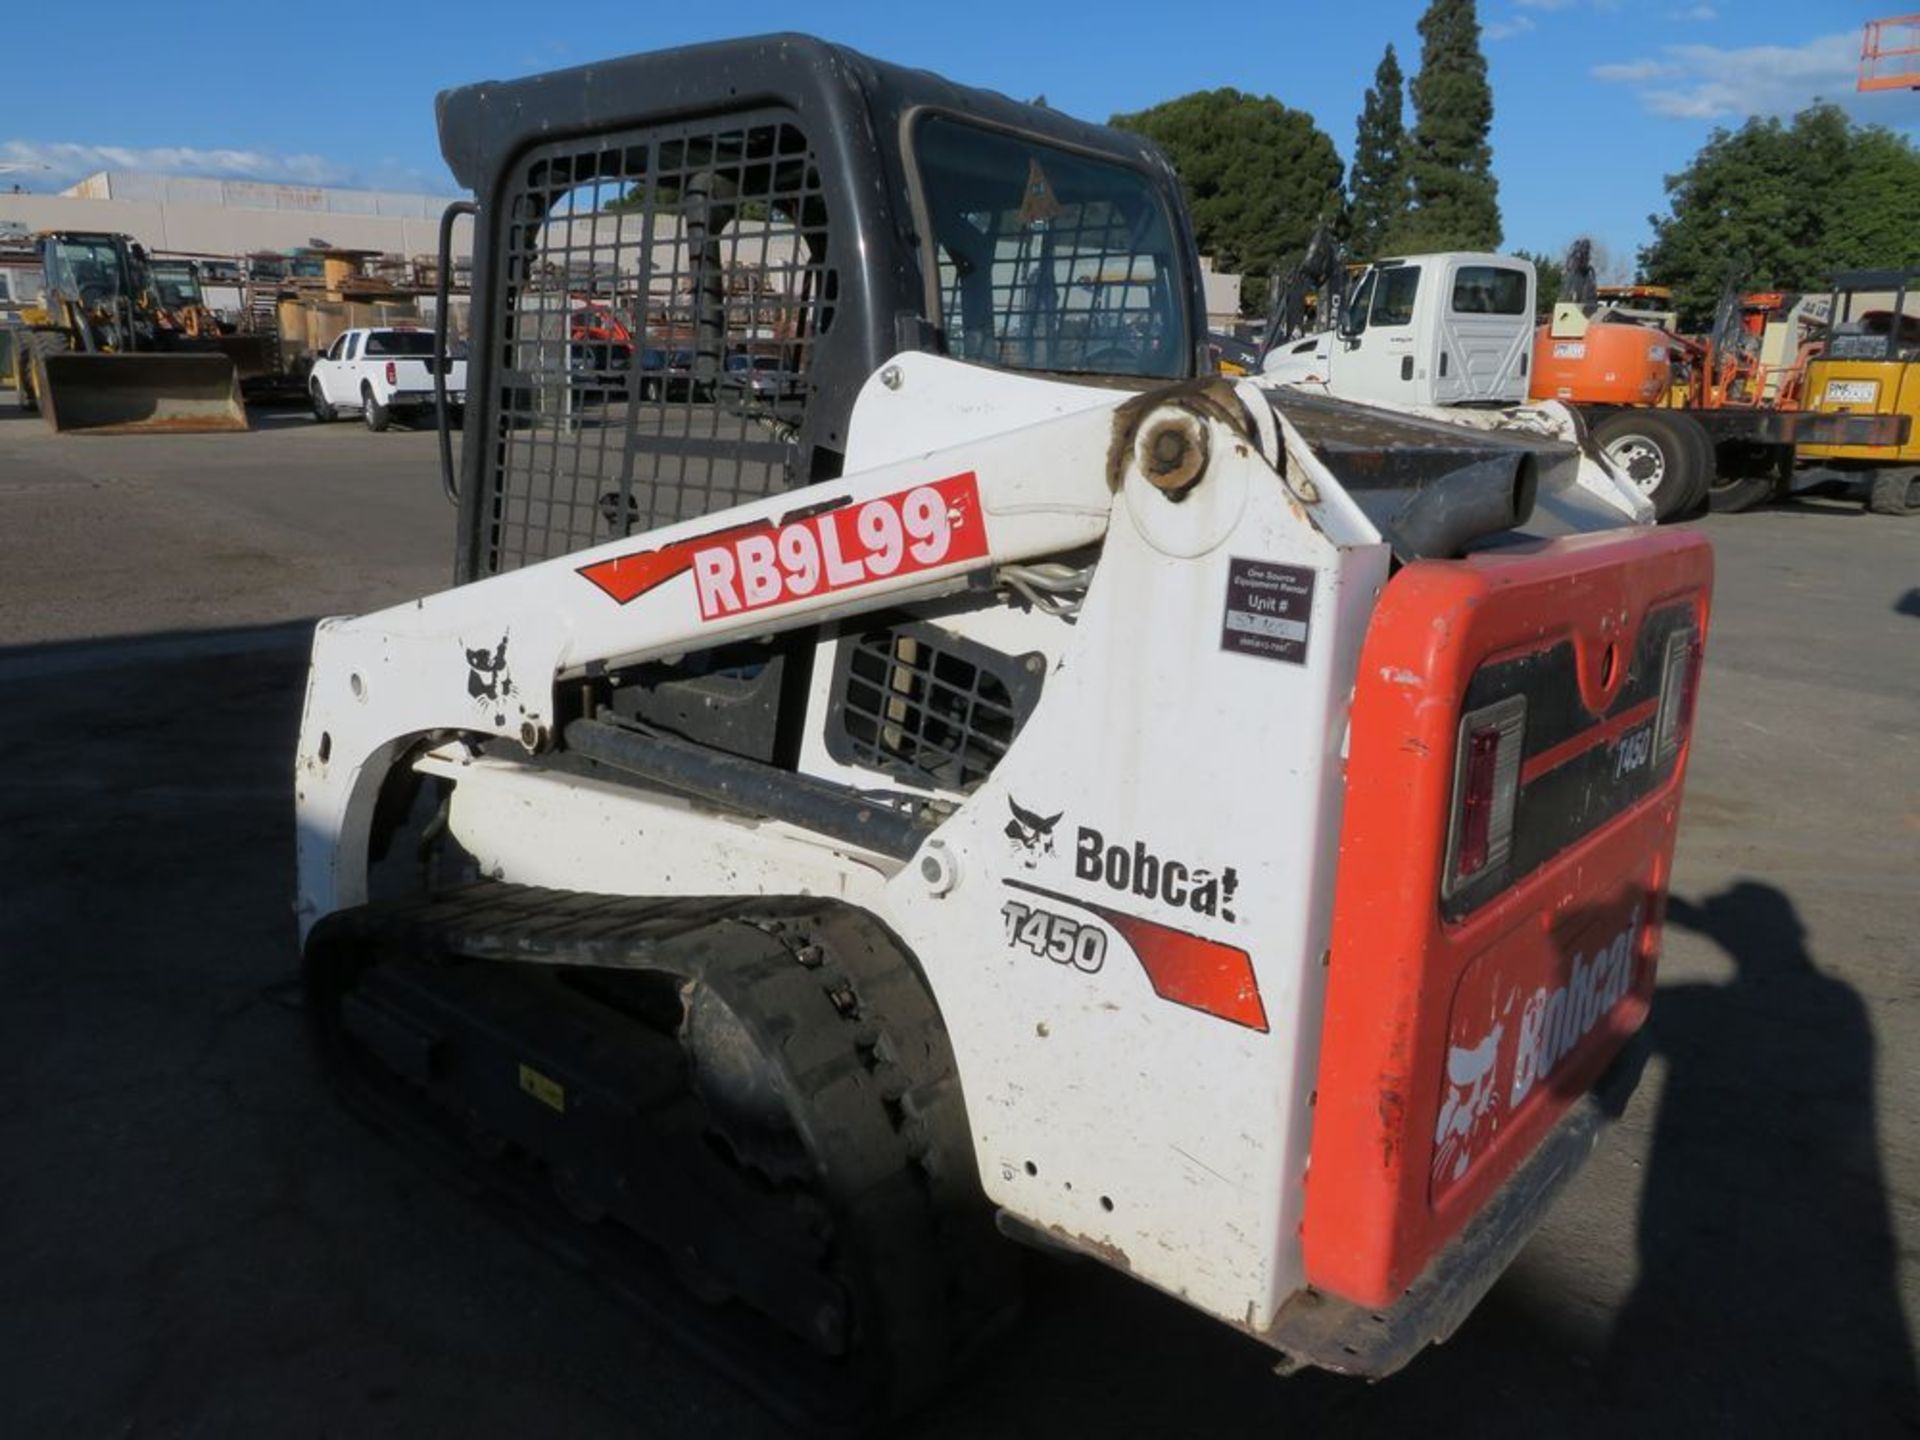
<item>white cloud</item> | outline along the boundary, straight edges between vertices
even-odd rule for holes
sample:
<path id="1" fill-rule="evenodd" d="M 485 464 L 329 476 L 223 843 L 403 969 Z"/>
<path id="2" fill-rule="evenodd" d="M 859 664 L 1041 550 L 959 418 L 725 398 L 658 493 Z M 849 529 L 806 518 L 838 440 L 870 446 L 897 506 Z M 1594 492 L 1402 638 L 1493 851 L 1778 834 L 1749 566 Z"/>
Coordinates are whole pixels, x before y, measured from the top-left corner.
<path id="1" fill-rule="evenodd" d="M 133 147 L 24 140 L 0 141 L 0 161 L 14 162 L 42 175 L 47 183 L 67 184 L 103 169 L 321 185 L 339 185 L 353 182 L 353 170 L 316 154 L 277 154 L 265 151 L 167 146 Z"/>
<path id="2" fill-rule="evenodd" d="M 1726 48 L 1701 44 L 1659 46 L 1659 57 L 1592 66 L 1590 73 L 1599 81 L 1631 85 L 1646 111 L 1669 118 L 1711 120 L 1790 114 L 1821 98 L 1852 106 L 1860 42 L 1856 32 L 1822 36 L 1797 47 L 1769 46 Z M 1899 123 L 1898 116 L 1886 115 L 1888 123 Z"/>
<path id="3" fill-rule="evenodd" d="M 1599 13 L 1612 13 L 1620 8 L 1621 0 L 1512 0 L 1519 9 L 1551 13 L 1566 11 L 1584 5 Z M 1489 34 L 1501 28 L 1502 21 L 1486 26 Z M 1493 38 L 1504 38 L 1496 33 Z"/>
<path id="4" fill-rule="evenodd" d="M 1682 73 L 1676 66 L 1662 62 L 1644 59 L 1631 62 L 1595 65 L 1590 72 L 1595 78 L 1608 82 L 1640 84 L 1654 79 L 1665 78 Z"/>
<path id="5" fill-rule="evenodd" d="M 1668 12 L 1666 18 L 1670 20 L 1689 22 L 1702 22 L 1717 19 L 1719 13 L 1713 4 L 1699 3 L 1682 9 Z"/>
<path id="6" fill-rule="evenodd" d="M 1509 20 L 1490 21 L 1485 27 L 1485 34 L 1491 41 L 1500 41 L 1538 29 L 1536 22 L 1529 16 L 1523 14 L 1514 16 Z"/>

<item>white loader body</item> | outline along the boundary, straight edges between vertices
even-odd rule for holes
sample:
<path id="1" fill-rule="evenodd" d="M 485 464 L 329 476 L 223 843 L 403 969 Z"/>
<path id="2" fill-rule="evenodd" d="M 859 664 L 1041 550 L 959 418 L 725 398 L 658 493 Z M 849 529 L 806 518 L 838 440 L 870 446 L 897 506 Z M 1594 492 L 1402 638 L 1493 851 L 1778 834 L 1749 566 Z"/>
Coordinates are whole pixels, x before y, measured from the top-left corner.
<path id="1" fill-rule="evenodd" d="M 456 589 L 318 629 L 296 766 L 301 967 L 317 1061 L 351 1106 L 515 1209 L 777 1407 L 807 1424 L 871 1424 L 919 1404 L 1018 1311 L 1018 1242 L 1098 1257 L 1304 1363 L 1378 1378 L 1453 1332 L 1526 1241 L 1638 1076 L 1631 1041 L 1650 1001 L 1712 571 L 1704 541 L 1652 532 L 1647 504 L 1597 460 L 1564 407 L 1435 409 L 1519 397 L 1502 328 L 1531 315 L 1532 275 L 1480 256 L 1376 267 L 1362 325 L 1334 341 L 1380 372 L 1364 405 L 1323 374 L 1207 375 L 1200 270 L 1176 175 L 1148 142 L 792 35 L 643 55 L 441 96 L 442 152 L 476 200 L 472 366 L 458 483 L 446 435 L 442 479 L 460 507 Z M 585 283 L 632 345 L 559 343 Z M 793 379 L 768 396 L 721 382 L 748 353 Z M 684 386 L 647 383 L 648 352 L 687 354 Z M 1425 331 L 1413 323 L 1424 285 L 1448 303 Z"/>
<path id="2" fill-rule="evenodd" d="M 584 577 L 597 566 L 792 515 L 801 496 L 777 497 L 319 629 L 297 768 L 301 926 L 364 900 L 371 811 L 389 766 L 426 740 L 413 765 L 453 783 L 450 828 L 489 876 L 608 895 L 826 895 L 873 911 L 910 946 L 942 1007 L 969 1098 L 981 1178 L 992 1201 L 1037 1230 L 1094 1252 L 1226 1321 L 1260 1331 L 1303 1286 L 1299 1236 L 1341 811 L 1341 757 L 1359 647 L 1391 562 L 1388 541 L 1251 381 L 1238 386 L 1246 428 L 1169 403 L 1144 419 L 1204 431 L 1205 479 L 1176 503 L 1114 439 L 1123 391 L 1065 385 L 907 353 L 870 384 L 856 407 L 851 473 L 806 494 L 806 509 L 888 507 L 961 476 L 969 485 L 934 526 L 909 507 L 903 553 L 839 554 L 854 582 L 802 595 L 791 573 L 749 581 L 770 587 L 764 607 L 726 609 L 746 592 L 703 595 L 698 564 L 621 604 Z M 1102 549 L 1075 619 L 1000 604 L 953 614 L 941 623 L 1043 666 L 1047 698 L 985 786 L 961 798 L 908 862 L 782 823 L 745 818 L 674 796 L 478 755 L 456 730 L 550 744 L 553 694 L 569 677 L 869 608 L 956 595 L 996 573 L 1096 544 Z M 1126 952 L 1129 921 L 1242 958 L 1257 989 L 1228 1019 L 1156 995 L 1153 972 Z M 1631 525 L 1636 505 L 1600 468 L 1580 459 L 1578 484 L 1597 512 Z M 848 774 L 814 744 L 803 765 L 830 779 Z M 987 414 L 1003 429 L 966 435 Z"/>

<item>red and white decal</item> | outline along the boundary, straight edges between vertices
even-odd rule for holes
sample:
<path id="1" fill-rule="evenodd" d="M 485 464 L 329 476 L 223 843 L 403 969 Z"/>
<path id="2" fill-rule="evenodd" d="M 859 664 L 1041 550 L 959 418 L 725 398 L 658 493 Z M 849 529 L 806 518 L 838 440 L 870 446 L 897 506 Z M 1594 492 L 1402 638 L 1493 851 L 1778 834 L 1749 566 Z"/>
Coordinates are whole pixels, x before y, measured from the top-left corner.
<path id="1" fill-rule="evenodd" d="M 1491 953 L 1465 974 L 1454 1002 L 1442 1101 L 1435 1130 L 1430 1190 L 1436 1200 L 1466 1176 L 1504 1125 L 1536 1092 L 1544 1092 L 1559 1068 L 1593 1036 L 1607 1029 L 1607 1021 L 1634 988 L 1643 957 L 1641 913 L 1637 905 L 1624 921 L 1588 929 L 1586 941 L 1575 945 L 1570 961 L 1549 947 Z"/>
<path id="2" fill-rule="evenodd" d="M 989 551 L 973 472 L 968 472 L 860 503 L 792 514 L 780 520 L 730 528 L 664 547 L 583 566 L 579 573 L 622 605 L 683 573 L 691 572 L 701 619 L 709 621 L 985 557 Z"/>
<path id="3" fill-rule="evenodd" d="M 1109 925 L 1134 952 L 1155 994 L 1161 999 L 1264 1033 L 1270 1028 L 1249 953 L 1240 947 L 1206 938 L 1104 905 L 1007 877 L 1004 885 L 1087 910 Z M 1099 963 L 1077 965 L 1089 974 L 1100 969 Z M 1009 944 L 1021 937 L 1018 931 L 1010 931 Z M 1099 956 L 1104 961 L 1105 945 L 1100 945 Z"/>

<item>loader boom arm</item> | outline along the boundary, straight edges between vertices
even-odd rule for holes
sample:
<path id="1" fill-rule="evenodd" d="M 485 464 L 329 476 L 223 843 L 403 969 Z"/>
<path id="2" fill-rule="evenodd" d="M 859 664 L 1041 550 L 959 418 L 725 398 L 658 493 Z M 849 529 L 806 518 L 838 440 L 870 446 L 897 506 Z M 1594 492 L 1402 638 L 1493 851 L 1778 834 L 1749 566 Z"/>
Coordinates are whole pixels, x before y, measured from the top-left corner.
<path id="1" fill-rule="evenodd" d="M 422 736 L 462 733 L 506 737 L 537 753 L 553 743 L 555 685 L 562 679 L 959 591 L 998 566 L 1070 552 L 1102 538 L 1114 503 L 1108 462 L 1118 441 L 1114 414 L 1127 392 L 1081 392 L 1094 407 L 883 464 L 797 494 L 783 494 L 470 584 L 363 618 L 323 620 L 316 633 L 298 770 L 301 810 L 300 912 L 302 927 L 362 898 L 366 829 L 379 781 L 394 757 Z M 922 357 L 905 357 L 916 371 L 938 370 L 1006 382 L 989 372 Z"/>

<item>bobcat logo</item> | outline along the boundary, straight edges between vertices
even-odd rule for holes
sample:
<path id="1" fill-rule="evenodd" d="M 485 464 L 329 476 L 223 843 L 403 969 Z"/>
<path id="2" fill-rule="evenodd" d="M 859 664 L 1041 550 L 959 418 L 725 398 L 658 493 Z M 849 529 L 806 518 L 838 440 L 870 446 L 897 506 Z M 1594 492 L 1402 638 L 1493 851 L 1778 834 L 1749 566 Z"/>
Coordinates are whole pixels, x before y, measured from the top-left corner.
<path id="1" fill-rule="evenodd" d="M 1009 806 L 1013 818 L 1007 823 L 1004 833 L 1014 843 L 1015 853 L 1028 870 L 1036 868 L 1041 857 L 1054 854 L 1054 830 L 1065 812 L 1058 812 L 1048 818 L 1025 809 L 1009 796 Z"/>
<path id="2" fill-rule="evenodd" d="M 1498 1024 L 1474 1047 L 1450 1046 L 1447 1064 L 1448 1086 L 1436 1127 L 1433 1178 L 1437 1184 L 1461 1178 L 1472 1163 L 1481 1138 L 1482 1121 L 1495 1107 L 1499 1095 L 1493 1073 L 1505 1027 Z"/>
<path id="3" fill-rule="evenodd" d="M 504 636 L 492 653 L 485 649 L 465 649 L 465 657 L 470 670 L 468 684 L 469 696 L 484 705 L 496 702 L 512 692 L 512 682 L 505 672 L 508 637 Z"/>

